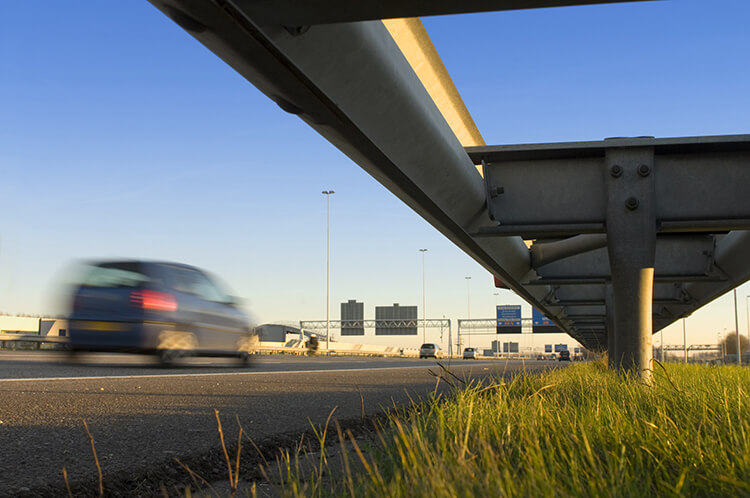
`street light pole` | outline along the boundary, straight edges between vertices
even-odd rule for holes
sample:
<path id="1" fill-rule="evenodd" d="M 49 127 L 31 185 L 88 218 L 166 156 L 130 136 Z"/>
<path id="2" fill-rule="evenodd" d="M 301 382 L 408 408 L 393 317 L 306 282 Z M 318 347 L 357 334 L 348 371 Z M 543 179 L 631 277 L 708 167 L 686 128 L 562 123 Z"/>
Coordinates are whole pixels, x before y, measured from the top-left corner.
<path id="1" fill-rule="evenodd" d="M 493 314 L 495 319 L 496 317 L 497 319 L 497 315 L 498 301 L 499 293 L 495 292 L 493 295 L 495 296 L 495 309 Z M 495 356 L 497 357 L 499 354 L 499 340 L 496 338 L 494 342 L 495 344 Z"/>
<path id="2" fill-rule="evenodd" d="M 418 250 L 422 253 L 422 260 L 423 294 L 423 343 L 427 342 L 426 341 L 426 293 L 425 288 L 426 290 L 425 283 L 425 254 L 427 251 L 426 247 Z"/>
<path id="3" fill-rule="evenodd" d="M 688 353 L 687 349 L 686 332 L 686 323 L 685 325 L 686 318 L 683 318 L 682 322 L 683 328 L 683 337 L 684 357 L 684 363 L 687 364 L 688 362 Z"/>
<path id="4" fill-rule="evenodd" d="M 322 194 L 326 195 L 327 203 L 327 261 L 326 268 L 327 266 L 326 289 L 326 350 L 329 351 L 330 325 L 330 196 L 336 192 L 332 190 L 323 190 Z"/>
<path id="5" fill-rule="evenodd" d="M 471 318 L 470 313 L 470 282 L 471 278 L 470 276 L 466 276 L 465 278 L 467 283 L 467 317 L 470 321 Z M 468 346 L 471 346 L 471 334 L 469 331 L 467 342 Z"/>
<path id="6" fill-rule="evenodd" d="M 740 339 L 738 323 L 737 297 L 736 287 L 733 291 L 734 297 L 735 324 L 736 347 L 737 359 L 737 365 L 741 365 Z"/>
<path id="7" fill-rule="evenodd" d="M 717 339 L 718 353 L 722 359 L 723 362 L 723 347 L 721 343 L 721 332 L 717 332 Z"/>
<path id="8" fill-rule="evenodd" d="M 664 362 L 664 352 L 663 333 L 663 327 L 660 332 L 660 360 L 663 364 Z"/>

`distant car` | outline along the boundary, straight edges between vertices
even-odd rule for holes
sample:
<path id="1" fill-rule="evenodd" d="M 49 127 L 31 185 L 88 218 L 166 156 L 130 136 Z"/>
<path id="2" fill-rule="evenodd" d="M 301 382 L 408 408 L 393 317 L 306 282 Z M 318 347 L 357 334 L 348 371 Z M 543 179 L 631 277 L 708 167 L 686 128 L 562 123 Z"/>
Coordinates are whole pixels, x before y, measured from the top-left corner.
<path id="1" fill-rule="evenodd" d="M 536 358 L 536 360 L 545 360 L 545 356 L 542 354 L 538 354 Z"/>
<path id="2" fill-rule="evenodd" d="M 155 354 L 163 364 L 170 364 L 185 356 L 233 356 L 248 364 L 259 338 L 249 325 L 247 315 L 238 308 L 237 299 L 229 296 L 204 272 L 196 268 L 178 263 L 136 261 L 107 261 L 87 264 L 72 294 L 72 307 L 69 317 L 69 345 L 72 351 L 101 351 Z"/>
<path id="3" fill-rule="evenodd" d="M 558 361 L 571 361 L 570 351 L 564 350 L 559 352 Z"/>
<path id="4" fill-rule="evenodd" d="M 425 343 L 420 347 L 419 354 L 419 358 L 438 358 L 442 356 L 441 348 L 438 344 L 432 343 Z"/>
<path id="5" fill-rule="evenodd" d="M 469 347 L 468 347 L 464 349 L 463 354 L 463 359 L 478 359 L 478 354 L 475 348 Z"/>

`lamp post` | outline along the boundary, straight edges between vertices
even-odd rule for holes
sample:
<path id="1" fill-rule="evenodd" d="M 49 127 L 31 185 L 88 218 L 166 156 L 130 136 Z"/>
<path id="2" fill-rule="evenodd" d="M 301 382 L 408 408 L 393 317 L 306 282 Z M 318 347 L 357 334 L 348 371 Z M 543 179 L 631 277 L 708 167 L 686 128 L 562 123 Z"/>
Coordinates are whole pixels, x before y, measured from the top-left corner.
<path id="1" fill-rule="evenodd" d="M 734 297 L 735 324 L 736 349 L 737 359 L 737 365 L 741 365 L 740 339 L 738 323 L 737 297 L 736 287 L 733 291 Z"/>
<path id="2" fill-rule="evenodd" d="M 492 294 L 495 296 L 495 309 L 493 313 L 494 318 L 498 319 L 497 318 L 497 314 L 498 302 L 499 294 L 500 293 L 496 292 Z M 496 335 L 496 338 L 494 342 L 495 344 L 495 355 L 497 358 L 499 351 L 499 341 Z"/>
<path id="3" fill-rule="evenodd" d="M 686 318 L 683 318 L 682 322 L 683 328 L 683 339 L 684 359 L 684 363 L 687 364 L 688 362 L 688 353 L 687 349 L 686 332 Z"/>
<path id="4" fill-rule="evenodd" d="M 663 333 L 663 327 L 662 330 L 660 332 L 660 360 L 663 364 L 664 362 L 664 352 Z"/>
<path id="5" fill-rule="evenodd" d="M 423 298 L 423 343 L 427 342 L 426 341 L 426 303 L 425 270 L 425 254 L 428 250 L 426 248 L 422 248 L 418 250 L 422 253 L 422 262 Z"/>
<path id="6" fill-rule="evenodd" d="M 467 317 L 470 321 L 471 316 L 470 315 L 470 283 L 471 277 L 466 275 L 465 279 L 467 284 Z M 469 331 L 467 342 L 468 346 L 472 345 L 470 341 L 471 335 Z"/>
<path id="7" fill-rule="evenodd" d="M 323 190 L 322 194 L 326 195 L 327 203 L 327 262 L 326 266 L 327 270 L 326 283 L 326 350 L 329 351 L 330 325 L 330 196 L 336 192 L 332 190 Z"/>

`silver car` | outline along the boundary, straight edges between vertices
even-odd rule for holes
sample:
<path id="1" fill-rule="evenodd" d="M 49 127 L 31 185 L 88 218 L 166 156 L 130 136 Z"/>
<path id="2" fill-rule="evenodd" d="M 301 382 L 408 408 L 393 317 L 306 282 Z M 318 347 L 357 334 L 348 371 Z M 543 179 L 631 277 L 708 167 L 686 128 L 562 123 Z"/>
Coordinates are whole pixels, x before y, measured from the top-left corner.
<path id="1" fill-rule="evenodd" d="M 419 358 L 427 358 L 431 357 L 436 359 L 442 356 L 442 352 L 440 346 L 434 343 L 424 343 L 420 348 L 419 354 Z"/>
<path id="2" fill-rule="evenodd" d="M 463 352 L 463 359 L 478 359 L 478 354 L 476 349 L 472 347 L 466 347 Z"/>

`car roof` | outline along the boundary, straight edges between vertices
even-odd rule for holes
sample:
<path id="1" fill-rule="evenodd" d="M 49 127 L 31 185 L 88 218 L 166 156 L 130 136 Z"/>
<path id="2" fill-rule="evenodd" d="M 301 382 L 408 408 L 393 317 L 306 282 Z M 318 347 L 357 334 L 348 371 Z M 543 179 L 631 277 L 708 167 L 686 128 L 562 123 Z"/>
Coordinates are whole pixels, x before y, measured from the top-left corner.
<path id="1" fill-rule="evenodd" d="M 177 262 L 150 260 L 124 259 L 109 259 L 105 260 L 87 260 L 83 263 L 93 266 L 98 266 L 106 264 L 139 264 L 151 266 L 170 266 L 199 271 L 203 272 L 203 270 L 193 266 Z"/>

